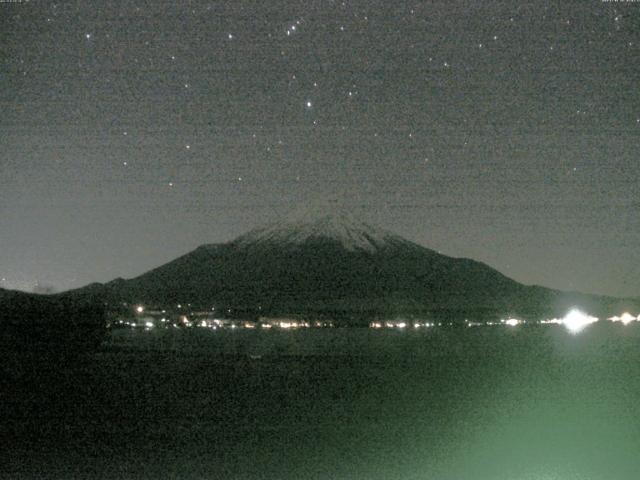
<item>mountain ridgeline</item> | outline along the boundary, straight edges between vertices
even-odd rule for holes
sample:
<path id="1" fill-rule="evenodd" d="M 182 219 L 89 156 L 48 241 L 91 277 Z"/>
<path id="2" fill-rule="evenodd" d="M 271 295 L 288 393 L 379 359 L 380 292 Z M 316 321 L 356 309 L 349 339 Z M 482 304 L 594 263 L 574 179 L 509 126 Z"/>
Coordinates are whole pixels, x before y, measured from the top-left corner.
<path id="1" fill-rule="evenodd" d="M 86 287 L 100 292 L 109 303 L 141 303 L 160 306 L 187 303 L 200 308 L 214 307 L 226 315 L 249 318 L 264 316 L 293 316 L 309 318 L 330 318 L 348 325 L 364 324 L 374 318 L 390 318 L 401 316 L 449 321 L 490 320 L 512 316 L 534 320 L 564 315 L 568 309 L 578 306 L 597 316 L 612 315 L 621 309 L 637 306 L 637 301 L 560 291 L 521 284 L 482 263 L 468 259 L 447 257 L 382 229 L 363 223 L 346 213 L 310 216 L 304 215 L 253 230 L 228 243 L 205 245 L 171 262 L 130 280 L 117 279 L 104 285 Z"/>

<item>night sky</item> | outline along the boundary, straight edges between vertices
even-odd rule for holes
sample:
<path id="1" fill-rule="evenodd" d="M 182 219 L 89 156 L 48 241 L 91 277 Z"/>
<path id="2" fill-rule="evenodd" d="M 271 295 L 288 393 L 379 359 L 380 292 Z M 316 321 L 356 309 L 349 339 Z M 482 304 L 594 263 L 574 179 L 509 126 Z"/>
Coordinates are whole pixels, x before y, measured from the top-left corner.
<path id="1" fill-rule="evenodd" d="M 562 1 L 373 2 L 291 1 L 86 1 L 66 2 L 0 2 L 0 287 L 57 291 L 142 273 L 205 243 L 225 242 L 261 223 L 278 218 L 312 198 L 336 196 L 365 219 L 443 253 L 483 261 L 518 281 L 562 289 L 640 297 L 640 2 Z"/>

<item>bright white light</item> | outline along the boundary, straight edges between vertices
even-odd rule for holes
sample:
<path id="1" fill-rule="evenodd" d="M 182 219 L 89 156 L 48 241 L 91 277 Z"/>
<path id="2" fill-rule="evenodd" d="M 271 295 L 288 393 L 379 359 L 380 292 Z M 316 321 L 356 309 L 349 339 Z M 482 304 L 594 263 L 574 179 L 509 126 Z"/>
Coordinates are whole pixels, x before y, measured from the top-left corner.
<path id="1" fill-rule="evenodd" d="M 406 327 L 406 323 L 405 322 L 401 322 L 397 324 L 397 327 L 401 329 Z"/>
<path id="2" fill-rule="evenodd" d="M 610 318 L 608 319 L 614 322 L 620 322 L 626 325 L 633 321 L 636 321 L 637 319 L 629 313 L 625 312 L 620 317 L 616 316 Z"/>
<path id="3" fill-rule="evenodd" d="M 312 107 L 312 103 L 311 101 L 307 101 L 306 104 L 307 108 L 311 108 Z"/>
<path id="4" fill-rule="evenodd" d="M 626 312 L 621 316 L 620 321 L 625 325 L 626 325 L 631 322 L 636 320 L 636 317 L 633 316 L 627 312 Z"/>
<path id="5" fill-rule="evenodd" d="M 590 316 L 576 309 L 572 309 L 563 319 L 563 324 L 573 333 L 577 333 L 584 329 L 588 325 L 597 321 L 598 318 Z"/>
<path id="6" fill-rule="evenodd" d="M 509 326 L 516 326 L 523 322 L 520 321 L 520 320 L 513 318 L 511 318 L 506 320 L 502 323 L 504 323 Z"/>
<path id="7" fill-rule="evenodd" d="M 140 305 L 136 307 L 136 312 L 139 313 L 143 313 L 144 311 L 144 307 Z"/>
<path id="8" fill-rule="evenodd" d="M 154 323 L 150 321 L 147 321 L 145 324 L 146 327 L 148 328 L 152 328 L 154 327 Z"/>

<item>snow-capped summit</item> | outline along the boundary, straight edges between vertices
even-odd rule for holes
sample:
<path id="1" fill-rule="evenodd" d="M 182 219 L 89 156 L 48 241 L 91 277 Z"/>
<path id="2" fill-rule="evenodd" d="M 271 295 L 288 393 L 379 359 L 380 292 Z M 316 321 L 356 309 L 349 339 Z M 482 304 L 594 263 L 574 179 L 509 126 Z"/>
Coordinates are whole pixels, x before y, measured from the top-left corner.
<path id="1" fill-rule="evenodd" d="M 285 217 L 281 220 L 253 230 L 239 237 L 233 242 L 237 245 L 248 245 L 269 243 L 282 244 L 302 244 L 310 240 L 331 240 L 339 243 L 346 249 L 350 251 L 361 251 L 374 252 L 387 245 L 405 242 L 402 238 L 381 228 L 370 225 L 357 218 L 354 214 L 338 207 L 333 203 L 328 203 L 321 205 L 300 209 Z"/>

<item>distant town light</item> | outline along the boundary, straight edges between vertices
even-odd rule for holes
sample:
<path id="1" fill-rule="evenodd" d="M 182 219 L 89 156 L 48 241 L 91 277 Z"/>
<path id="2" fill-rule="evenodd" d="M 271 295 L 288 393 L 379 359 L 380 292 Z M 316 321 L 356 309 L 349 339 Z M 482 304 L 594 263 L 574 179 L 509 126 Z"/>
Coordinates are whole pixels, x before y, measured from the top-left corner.
<path id="1" fill-rule="evenodd" d="M 553 319 L 549 319 L 543 320 L 539 323 L 543 324 L 562 324 L 564 320 L 560 319 L 554 318 Z"/>
<path id="2" fill-rule="evenodd" d="M 152 328 L 154 327 L 154 323 L 150 321 L 147 321 L 145 324 L 146 328 Z"/>
<path id="3" fill-rule="evenodd" d="M 511 319 L 504 320 L 504 322 L 503 323 L 509 326 L 516 326 L 522 323 L 522 321 L 514 318 L 509 318 Z"/>
<path id="4" fill-rule="evenodd" d="M 623 323 L 623 325 L 626 325 L 633 321 L 637 321 L 637 318 L 632 315 L 628 312 L 624 312 L 620 317 L 616 316 L 609 318 L 610 321 Z"/>
<path id="5" fill-rule="evenodd" d="M 139 313 L 143 313 L 144 311 L 144 306 L 140 305 L 136 307 L 136 312 Z"/>

